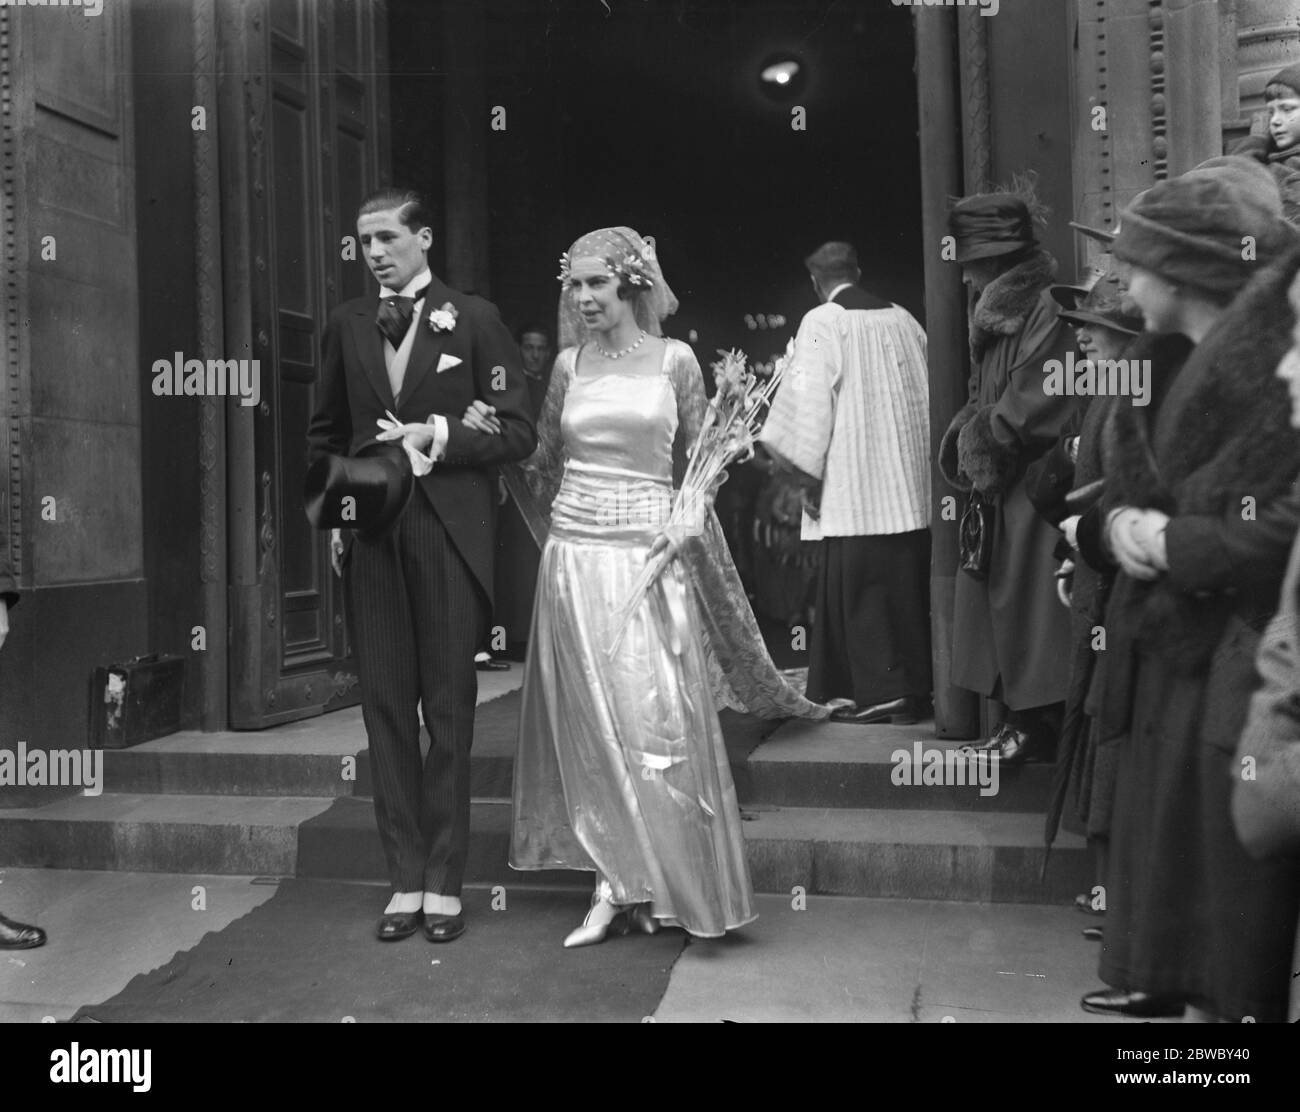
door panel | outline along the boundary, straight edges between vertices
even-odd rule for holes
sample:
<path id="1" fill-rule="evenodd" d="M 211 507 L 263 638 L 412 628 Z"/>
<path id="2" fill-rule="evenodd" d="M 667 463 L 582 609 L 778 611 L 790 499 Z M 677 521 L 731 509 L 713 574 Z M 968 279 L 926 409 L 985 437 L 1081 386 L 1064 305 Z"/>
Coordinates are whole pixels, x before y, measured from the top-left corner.
<path id="1" fill-rule="evenodd" d="M 235 728 L 256 728 L 315 714 L 357 701 L 357 679 L 345 626 L 341 585 L 330 569 L 326 535 L 312 529 L 303 514 L 301 494 L 305 472 L 305 433 L 314 404 L 321 334 L 330 307 L 366 290 L 363 263 L 342 260 L 341 240 L 361 199 L 376 184 L 387 147 L 384 114 L 384 5 L 376 0 L 254 0 L 222 23 L 231 57 L 242 58 L 244 104 L 237 126 L 249 152 L 238 201 L 248 208 L 222 221 L 251 258 L 243 305 L 227 308 L 227 319 L 247 320 L 246 346 L 262 359 L 262 404 L 241 414 L 228 444 L 232 492 L 230 532 L 235 566 L 245 571 L 232 582 L 230 719 Z"/>

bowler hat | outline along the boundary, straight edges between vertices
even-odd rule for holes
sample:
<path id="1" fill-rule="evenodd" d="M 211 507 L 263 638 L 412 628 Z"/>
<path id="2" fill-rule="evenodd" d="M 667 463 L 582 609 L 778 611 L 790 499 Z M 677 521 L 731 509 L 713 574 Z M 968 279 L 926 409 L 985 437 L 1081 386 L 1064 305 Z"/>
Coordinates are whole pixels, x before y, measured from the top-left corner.
<path id="1" fill-rule="evenodd" d="M 414 477 L 410 463 L 399 443 L 371 441 L 360 447 L 354 456 L 328 454 L 316 460 L 308 469 L 304 483 L 304 499 L 307 516 L 314 527 L 320 529 L 345 528 L 357 529 L 363 537 L 372 539 L 381 535 L 394 523 L 405 507 L 414 487 Z"/>

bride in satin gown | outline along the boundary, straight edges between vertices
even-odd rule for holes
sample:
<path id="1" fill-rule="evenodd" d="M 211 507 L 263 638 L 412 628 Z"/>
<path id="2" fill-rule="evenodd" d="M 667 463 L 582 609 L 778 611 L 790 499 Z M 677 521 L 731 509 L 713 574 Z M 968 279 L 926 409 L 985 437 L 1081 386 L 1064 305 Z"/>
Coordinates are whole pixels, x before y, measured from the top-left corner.
<path id="1" fill-rule="evenodd" d="M 681 467 L 707 407 L 700 367 L 690 346 L 661 336 L 660 321 L 677 306 L 658 264 L 654 244 L 626 227 L 589 232 L 562 257 L 561 345 L 538 426 L 539 448 L 522 470 L 533 518 L 550 521 L 541 559 L 524 680 L 513 794 L 514 818 L 510 865 L 519 870 L 570 869 L 596 872 L 592 909 L 564 946 L 589 945 L 630 927 L 651 933 L 668 924 L 702 937 L 717 937 L 756 918 L 738 804 L 717 711 L 721 704 L 770 717 L 823 717 L 828 709 L 808 702 L 786 682 L 768 657 L 711 507 L 692 535 L 665 529 L 673 499 L 674 458 Z M 673 557 L 633 616 L 617 654 L 610 658 L 619 613 L 647 559 L 666 548 Z M 519 474 L 507 477 L 519 497 Z"/>

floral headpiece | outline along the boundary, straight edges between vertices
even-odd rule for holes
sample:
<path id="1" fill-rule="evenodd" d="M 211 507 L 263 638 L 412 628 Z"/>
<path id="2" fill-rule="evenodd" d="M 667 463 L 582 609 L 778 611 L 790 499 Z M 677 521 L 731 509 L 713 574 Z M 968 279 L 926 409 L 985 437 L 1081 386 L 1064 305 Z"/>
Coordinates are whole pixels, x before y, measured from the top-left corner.
<path id="1" fill-rule="evenodd" d="M 571 276 L 571 260 L 588 256 L 605 260 L 607 272 L 637 288 L 648 289 L 654 285 L 653 264 L 657 261 L 653 239 L 643 239 L 640 250 L 618 229 L 602 229 L 582 237 L 566 252 L 560 256 L 560 271 L 556 278 L 562 283 L 567 283 Z"/>
<path id="2" fill-rule="evenodd" d="M 624 254 L 621 259 L 605 258 L 608 273 L 626 281 L 630 286 L 649 289 L 655 282 L 647 271 L 646 259 L 634 252 L 629 251 Z M 560 256 L 560 271 L 556 279 L 563 284 L 568 282 L 571 276 L 570 254 L 566 253 Z"/>

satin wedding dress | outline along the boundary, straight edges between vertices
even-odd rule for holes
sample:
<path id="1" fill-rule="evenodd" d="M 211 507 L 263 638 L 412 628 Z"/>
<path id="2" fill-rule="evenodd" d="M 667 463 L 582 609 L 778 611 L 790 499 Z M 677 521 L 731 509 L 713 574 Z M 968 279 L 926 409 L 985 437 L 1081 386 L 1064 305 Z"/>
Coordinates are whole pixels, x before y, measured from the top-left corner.
<path id="1" fill-rule="evenodd" d="M 550 520 L 540 564 L 524 683 L 513 794 L 514 818 L 510 863 L 516 870 L 573 869 L 597 872 L 597 894 L 616 904 L 648 903 L 655 919 L 712 938 L 755 918 L 737 799 L 716 709 L 723 705 L 769 717 L 824 717 L 828 709 L 809 702 L 788 684 L 770 661 L 712 510 L 700 536 L 689 538 L 636 611 L 615 658 L 606 655 L 624 604 L 672 505 L 674 450 L 693 443 L 707 405 L 699 366 L 689 345 L 668 339 L 660 373 L 628 372 L 588 357 L 575 377 L 578 348 L 560 353 L 538 427 L 539 449 L 523 468 L 535 520 Z"/>

